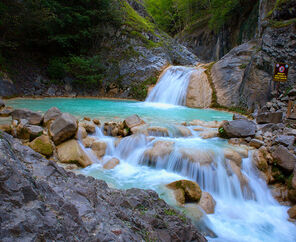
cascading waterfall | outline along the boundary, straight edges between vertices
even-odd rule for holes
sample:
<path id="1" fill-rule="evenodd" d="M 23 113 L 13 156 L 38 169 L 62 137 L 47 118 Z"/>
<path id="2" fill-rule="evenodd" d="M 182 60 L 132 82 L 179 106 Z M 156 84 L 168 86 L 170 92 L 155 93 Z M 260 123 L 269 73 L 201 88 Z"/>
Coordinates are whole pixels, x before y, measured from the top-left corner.
<path id="1" fill-rule="evenodd" d="M 150 93 L 146 99 L 146 102 L 152 102 L 169 104 L 176 105 L 186 105 L 186 98 L 187 90 L 190 80 L 191 75 L 196 72 L 196 68 L 177 66 L 172 66 L 167 68 L 156 85 Z"/>
<path id="2" fill-rule="evenodd" d="M 287 241 L 295 241 L 296 236 L 293 225 L 287 221 L 286 208 L 278 204 L 271 195 L 264 181 L 257 176 L 250 157 L 243 159 L 241 171 L 247 182 L 245 185 L 234 172 L 229 169 L 229 165 L 223 154 L 223 147 L 219 144 L 219 140 L 204 140 L 200 138 L 198 133 L 191 128 L 193 135 L 188 137 L 176 137 L 170 132 L 170 137 L 148 136 L 141 134 L 133 135 L 122 139 L 115 145 L 116 138 L 105 136 L 99 128 L 93 137 L 107 142 L 108 148 L 102 163 L 113 157 L 120 159 L 120 165 L 111 171 L 112 175 L 109 177 L 101 173 L 100 177 L 121 188 L 137 187 L 154 189 L 163 193 L 164 185 L 177 179 L 190 179 L 196 181 L 203 190 L 211 193 L 217 203 L 214 214 L 206 216 L 209 220 L 208 225 L 218 237 L 207 239 L 217 241 L 279 241 L 283 238 Z M 147 151 L 160 141 L 173 143 L 174 147 L 172 151 L 166 155 L 153 159 L 147 157 Z M 95 176 L 99 171 L 100 163 L 85 169 L 83 173 Z M 85 149 L 88 154 L 93 156 L 91 149 Z M 192 149 L 196 152 L 190 154 Z M 193 154 L 194 158 L 189 155 Z"/>

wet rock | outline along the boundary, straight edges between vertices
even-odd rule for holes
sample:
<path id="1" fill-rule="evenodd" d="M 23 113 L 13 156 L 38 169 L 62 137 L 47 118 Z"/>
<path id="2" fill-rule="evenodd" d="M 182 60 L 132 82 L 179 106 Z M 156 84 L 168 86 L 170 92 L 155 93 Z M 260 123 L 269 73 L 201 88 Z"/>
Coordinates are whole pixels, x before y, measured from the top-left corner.
<path id="1" fill-rule="evenodd" d="M 95 124 L 92 122 L 87 121 L 85 122 L 79 123 L 79 127 L 80 126 L 84 127 L 87 133 L 91 133 L 91 134 L 95 132 Z"/>
<path id="2" fill-rule="evenodd" d="M 90 159 L 84 152 L 77 141 L 78 140 L 71 139 L 73 140 L 69 140 L 57 146 L 57 150 L 59 161 L 63 163 L 75 163 L 81 165 L 82 167 L 86 167 L 92 164 L 92 162 Z"/>
<path id="3" fill-rule="evenodd" d="M 198 120 L 194 120 L 188 123 L 192 126 L 200 126 L 208 128 L 216 128 L 220 127 L 223 123 L 225 121 L 208 121 L 208 122 L 206 121 Z"/>
<path id="4" fill-rule="evenodd" d="M 255 139 L 251 139 L 250 143 L 248 144 L 251 146 L 257 149 L 259 149 L 262 145 L 263 147 L 265 143 L 261 140 Z"/>
<path id="5" fill-rule="evenodd" d="M 57 108 L 55 107 L 50 108 L 44 115 L 44 117 L 43 121 L 45 125 L 46 127 L 47 125 L 50 121 L 56 120 L 60 115 L 61 117 L 62 112 Z"/>
<path id="6" fill-rule="evenodd" d="M 296 156 L 290 152 L 289 151 L 287 148 L 281 145 L 277 147 L 273 147 L 272 152 L 272 156 L 275 162 L 281 167 L 286 170 L 290 172 L 294 170 L 294 167 L 296 163 Z"/>
<path id="7" fill-rule="evenodd" d="M 13 112 L 13 108 L 9 107 L 6 107 L 0 110 L 0 117 L 7 117 L 11 116 L 12 112 Z"/>
<path id="8" fill-rule="evenodd" d="M 168 129 L 164 127 L 154 126 L 153 127 L 149 127 L 147 130 L 149 134 L 149 135 L 154 136 L 158 136 L 165 137 L 169 136 Z"/>
<path id="9" fill-rule="evenodd" d="M 92 120 L 95 125 L 99 126 L 101 124 L 99 119 L 94 119 Z"/>
<path id="10" fill-rule="evenodd" d="M 230 160 L 234 162 L 237 166 L 241 167 L 242 162 L 242 158 L 240 154 L 236 151 L 232 149 L 230 149 L 226 148 L 228 149 L 224 149 L 224 156 L 225 158 Z"/>
<path id="11" fill-rule="evenodd" d="M 135 114 L 135 115 L 130 116 L 124 120 L 124 124 L 127 128 L 131 129 L 137 126 L 139 126 L 145 124 L 145 123 L 139 116 Z"/>
<path id="12" fill-rule="evenodd" d="M 190 148 L 181 148 L 180 147 L 179 152 L 181 155 L 181 159 L 186 160 L 192 163 L 199 163 L 201 166 L 205 166 L 210 165 L 213 161 L 215 157 L 215 155 L 213 151 L 211 150 L 198 149 Z"/>
<path id="13" fill-rule="evenodd" d="M 256 131 L 257 129 L 255 124 L 254 123 L 254 122 L 248 120 L 244 120 L 240 119 L 241 120 L 226 121 L 222 124 L 221 128 L 223 128 L 222 131 L 223 135 L 224 135 L 229 138 L 240 138 L 251 137 L 255 136 Z M 221 135 L 220 129 L 219 127 L 219 132 Z"/>
<path id="14" fill-rule="evenodd" d="M 287 212 L 288 214 L 291 219 L 296 219 L 296 205 L 294 205 L 294 206 L 290 208 Z"/>
<path id="15" fill-rule="evenodd" d="M 295 205 L 296 201 L 296 189 L 291 189 L 289 190 L 288 191 L 288 199 L 294 203 Z"/>
<path id="16" fill-rule="evenodd" d="M 146 160 L 148 161 L 148 164 L 154 165 L 158 158 L 164 158 L 164 157 L 169 155 L 173 152 L 174 148 L 174 142 L 168 141 L 158 141 L 153 144 L 153 147 L 145 151 L 144 155 Z"/>
<path id="17" fill-rule="evenodd" d="M 180 180 L 171 183 L 167 185 L 168 188 L 174 190 L 175 196 L 177 201 L 181 204 L 190 203 L 190 202 L 194 202 L 198 203 L 199 202 L 202 195 L 202 192 L 198 184 L 192 181 L 186 180 Z"/>
<path id="18" fill-rule="evenodd" d="M 294 189 L 296 189 L 296 165 L 295 165 L 293 173 L 292 181 L 291 184 Z"/>
<path id="19" fill-rule="evenodd" d="M 186 137 L 191 136 L 192 135 L 191 131 L 187 128 L 183 126 L 178 126 L 177 128 L 179 132 L 181 135 L 181 136 Z"/>
<path id="20" fill-rule="evenodd" d="M 218 134 L 217 130 L 206 130 L 208 131 L 204 131 L 199 134 L 201 138 L 206 139 L 208 139 L 213 138 L 218 136 Z"/>
<path id="21" fill-rule="evenodd" d="M 216 202 L 212 196 L 208 192 L 204 192 L 203 190 L 199 203 L 197 204 L 208 214 L 214 214 L 215 210 Z"/>
<path id="22" fill-rule="evenodd" d="M 239 166 L 237 166 L 235 162 L 231 161 L 229 161 L 229 163 L 227 164 L 229 164 L 228 168 L 230 168 L 232 172 L 232 174 L 235 174 L 240 182 L 241 186 L 243 187 L 248 185 L 248 179 L 243 175 Z"/>
<path id="23" fill-rule="evenodd" d="M 18 120 L 24 119 L 28 120 L 29 123 L 33 125 L 37 125 L 41 124 L 41 123 L 43 119 L 43 115 L 41 113 L 30 111 L 32 110 L 26 109 L 17 109 L 13 111 L 11 115 L 13 120 Z"/>
<path id="24" fill-rule="evenodd" d="M 124 125 L 124 123 L 122 122 L 108 122 L 104 124 L 104 133 L 105 135 L 109 135 L 115 137 L 123 135 Z"/>
<path id="25" fill-rule="evenodd" d="M 105 163 L 104 162 L 103 168 L 108 170 L 113 169 L 121 162 L 116 158 L 113 158 L 109 160 Z"/>
<path id="26" fill-rule="evenodd" d="M 53 153 L 53 146 L 50 140 L 49 136 L 45 135 L 43 135 L 41 136 L 36 138 L 31 142 L 29 143 L 29 147 L 30 147 L 35 151 L 39 153 L 48 157 L 50 157 Z"/>
<path id="27" fill-rule="evenodd" d="M 81 140 L 86 138 L 88 134 L 87 133 L 84 127 L 79 126 L 76 133 L 75 137 L 76 139 L 80 139 Z"/>
<path id="28" fill-rule="evenodd" d="M 258 124 L 273 123 L 277 124 L 278 123 L 282 123 L 283 121 L 283 113 L 281 112 L 266 112 L 264 113 L 258 114 L 256 120 Z"/>
<path id="29" fill-rule="evenodd" d="M 275 138 L 273 143 L 274 145 L 279 144 L 283 145 L 287 147 L 292 147 L 295 141 L 295 136 L 281 135 L 277 136 L 275 137 L 277 138 Z"/>
<path id="30" fill-rule="evenodd" d="M 91 137 L 87 136 L 89 137 L 84 138 L 82 141 L 83 145 L 87 148 L 90 148 L 94 142 L 95 140 L 95 138 Z"/>
<path id="31" fill-rule="evenodd" d="M 4 101 L 0 98 L 0 109 L 5 107 L 5 105 Z"/>
<path id="32" fill-rule="evenodd" d="M 96 140 L 98 141 L 94 141 L 91 147 L 91 148 L 95 153 L 98 158 L 99 159 L 100 159 L 104 156 L 106 151 L 107 145 L 104 141 L 100 141 Z"/>
<path id="33" fill-rule="evenodd" d="M 253 154 L 253 158 L 252 160 L 256 167 L 260 170 L 264 172 L 266 172 L 268 168 L 268 163 L 266 158 L 264 152 L 263 152 L 260 150 L 256 150 L 256 152 L 255 150 Z"/>
<path id="34" fill-rule="evenodd" d="M 55 144 L 57 145 L 71 138 L 76 134 L 77 130 L 77 120 L 75 117 L 68 113 L 64 113 L 56 119 L 51 125 L 49 131 L 50 135 L 52 138 Z"/>

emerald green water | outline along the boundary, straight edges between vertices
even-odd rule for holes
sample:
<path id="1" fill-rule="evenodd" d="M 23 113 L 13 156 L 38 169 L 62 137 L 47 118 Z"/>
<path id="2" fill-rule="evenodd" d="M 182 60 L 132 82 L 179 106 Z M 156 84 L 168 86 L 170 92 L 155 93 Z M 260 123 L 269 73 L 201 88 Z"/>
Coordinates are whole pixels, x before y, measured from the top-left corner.
<path id="1" fill-rule="evenodd" d="M 44 112 L 53 107 L 58 107 L 63 112 L 68 112 L 80 118 L 86 116 L 93 118 L 98 118 L 103 121 L 122 120 L 130 115 L 137 114 L 147 122 L 152 123 L 160 123 L 164 124 L 171 123 L 179 123 L 185 121 L 190 121 L 196 119 L 207 121 L 218 120 L 218 121 L 225 120 L 232 120 L 232 114 L 230 113 L 218 111 L 210 109 L 194 109 L 182 106 L 166 105 L 156 103 L 152 103 L 122 100 L 109 100 L 85 98 L 55 98 L 33 99 L 24 99 L 20 98 L 6 101 L 7 106 L 11 106 L 15 108 L 27 108 L 34 111 L 40 111 Z"/>

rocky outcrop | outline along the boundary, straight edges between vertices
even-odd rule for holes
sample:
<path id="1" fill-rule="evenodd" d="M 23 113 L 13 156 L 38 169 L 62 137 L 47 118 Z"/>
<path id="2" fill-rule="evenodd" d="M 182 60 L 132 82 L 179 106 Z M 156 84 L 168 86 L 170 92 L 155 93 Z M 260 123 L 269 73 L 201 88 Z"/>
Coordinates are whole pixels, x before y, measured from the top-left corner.
<path id="1" fill-rule="evenodd" d="M 49 240 L 72 241 L 87 241 L 116 241 L 120 240 L 129 241 L 155 240 L 168 241 L 207 241 L 188 220 L 182 220 L 180 213 L 174 210 L 163 201 L 155 192 L 150 190 L 130 189 L 122 191 L 110 188 L 105 182 L 81 175 L 77 175 L 60 167 L 53 161 L 47 160 L 27 147 L 23 146 L 17 141 L 1 132 L 0 141 L 0 186 L 2 199 L 0 199 L 0 218 L 1 222 L 0 233 L 0 240 L 5 241 L 24 241 Z M 167 210 L 173 210 L 174 214 L 167 215 Z"/>
<path id="2" fill-rule="evenodd" d="M 243 79 L 245 70 L 247 66 L 251 59 L 252 54 L 255 54 L 257 42 L 255 41 L 250 41 L 233 49 L 227 54 L 214 64 L 211 70 L 211 77 L 216 91 L 217 99 L 217 104 L 228 107 L 238 106 L 241 101 L 243 101 L 239 91 L 242 84 Z"/>
<path id="3" fill-rule="evenodd" d="M 55 144 L 57 145 L 68 139 L 72 137 L 76 134 L 78 125 L 77 124 L 77 120 L 75 117 L 68 113 L 64 113 L 56 119 L 51 125 L 49 131 L 50 135 L 52 138 Z"/>
<path id="4" fill-rule="evenodd" d="M 205 108 L 210 107 L 212 100 L 212 90 L 208 80 L 207 76 L 204 72 L 204 71 L 205 70 L 200 68 L 198 71 L 193 72 L 190 78 L 190 81 L 187 89 L 186 102 L 186 106 L 196 108 Z"/>

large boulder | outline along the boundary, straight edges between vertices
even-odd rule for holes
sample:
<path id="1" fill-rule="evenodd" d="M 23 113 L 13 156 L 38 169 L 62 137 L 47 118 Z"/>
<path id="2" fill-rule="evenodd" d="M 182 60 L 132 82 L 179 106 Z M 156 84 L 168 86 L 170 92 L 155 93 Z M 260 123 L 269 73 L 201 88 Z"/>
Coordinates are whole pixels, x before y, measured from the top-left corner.
<path id="1" fill-rule="evenodd" d="M 289 151 L 287 148 L 282 145 L 281 145 L 277 147 L 273 147 L 272 152 L 272 156 L 274 160 L 279 166 L 288 171 L 291 172 L 293 171 L 296 164 L 296 156 L 290 152 Z"/>
<path id="2" fill-rule="evenodd" d="M 180 180 L 171 183 L 167 185 L 168 188 L 174 190 L 175 197 L 178 203 L 182 204 L 195 202 L 197 203 L 199 202 L 202 195 L 202 192 L 198 184 L 192 181 L 186 180 Z"/>
<path id="3" fill-rule="evenodd" d="M 208 214 L 213 214 L 215 211 L 216 202 L 212 196 L 208 192 L 204 192 L 203 190 L 199 203 L 197 204 Z"/>
<path id="4" fill-rule="evenodd" d="M 124 123 L 127 128 L 131 129 L 137 126 L 139 126 L 145 124 L 145 123 L 139 116 L 135 114 L 135 115 L 130 116 L 124 120 Z"/>
<path id="5" fill-rule="evenodd" d="M 247 120 L 239 119 L 241 120 L 225 121 L 219 129 L 219 133 L 229 138 L 240 138 L 251 137 L 255 136 L 255 134 L 257 129 L 255 123 L 249 120 Z"/>
<path id="6" fill-rule="evenodd" d="M 56 119 L 60 116 L 62 115 L 62 113 L 58 108 L 54 107 L 50 108 L 44 115 L 44 119 L 43 121 L 46 126 L 48 123 L 49 122 Z"/>
<path id="7" fill-rule="evenodd" d="M 114 169 L 120 162 L 117 158 L 113 158 L 104 163 L 103 168 L 109 170 Z"/>
<path id="8" fill-rule="evenodd" d="M 57 151 L 60 162 L 65 163 L 75 163 L 81 165 L 82 167 L 86 167 L 92 164 L 92 162 L 88 156 L 85 153 L 80 146 L 77 140 L 73 139 L 71 139 L 57 146 Z"/>
<path id="9" fill-rule="evenodd" d="M 41 113 L 32 111 L 28 109 L 17 109 L 13 111 L 11 115 L 13 120 L 18 120 L 24 119 L 28 120 L 29 123 L 33 125 L 37 125 L 41 124 L 41 123 L 43 119 L 43 115 Z"/>
<path id="10" fill-rule="evenodd" d="M 48 157 L 50 157 L 53 153 L 53 146 L 50 140 L 49 136 L 45 135 L 43 135 L 41 136 L 36 138 L 31 142 L 29 144 L 30 147 L 35 151 L 39 153 Z"/>
<path id="11" fill-rule="evenodd" d="M 257 115 L 256 120 L 258 124 L 273 123 L 282 123 L 283 119 L 283 113 L 281 112 L 265 112 Z"/>
<path id="12" fill-rule="evenodd" d="M 57 145 L 68 139 L 72 138 L 76 133 L 78 125 L 77 124 L 77 119 L 73 116 L 68 113 L 64 113 L 56 119 L 51 125 L 49 131 L 50 135 L 52 138 L 55 144 Z"/>

